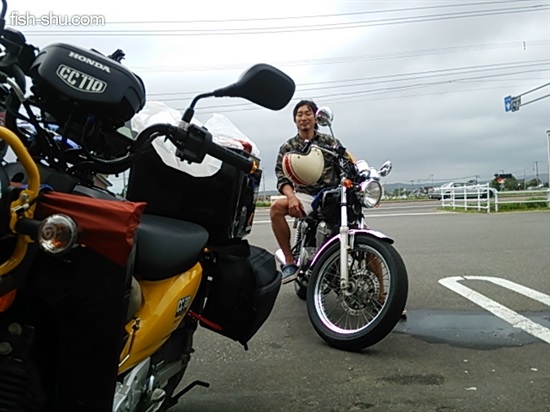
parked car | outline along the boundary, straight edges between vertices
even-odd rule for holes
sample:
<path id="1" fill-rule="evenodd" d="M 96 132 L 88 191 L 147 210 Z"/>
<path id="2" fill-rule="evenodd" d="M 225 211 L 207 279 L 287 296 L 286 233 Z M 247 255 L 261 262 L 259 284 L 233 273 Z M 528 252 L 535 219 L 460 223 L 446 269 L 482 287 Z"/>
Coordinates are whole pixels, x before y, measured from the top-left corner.
<path id="1" fill-rule="evenodd" d="M 446 183 L 442 185 L 439 187 L 434 188 L 433 191 L 430 192 L 428 196 L 433 199 L 437 199 L 440 200 L 442 196 L 443 195 L 441 194 L 445 192 L 447 188 L 452 187 L 450 186 L 454 184 L 454 182 L 450 182 L 452 183 Z"/>
<path id="2" fill-rule="evenodd" d="M 473 184 L 466 182 L 449 182 L 433 190 L 429 195 L 430 198 L 440 200 L 443 198 L 450 198 L 454 195 L 454 199 L 473 198 L 477 198 L 478 196 L 482 198 L 486 197 L 488 192 L 490 198 L 494 195 L 493 190 L 486 185 Z"/>

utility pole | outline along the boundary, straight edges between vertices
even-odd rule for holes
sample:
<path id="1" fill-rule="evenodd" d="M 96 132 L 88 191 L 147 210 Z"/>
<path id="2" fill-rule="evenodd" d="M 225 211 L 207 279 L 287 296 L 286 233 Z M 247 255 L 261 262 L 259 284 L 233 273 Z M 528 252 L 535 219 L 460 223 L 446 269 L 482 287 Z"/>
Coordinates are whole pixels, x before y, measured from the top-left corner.
<path id="1" fill-rule="evenodd" d="M 537 185 L 540 184 L 538 169 L 538 161 L 534 161 L 534 168 L 536 176 Z"/>
<path id="2" fill-rule="evenodd" d="M 546 130 L 547 136 L 547 146 L 548 174 L 548 182 L 547 201 L 547 207 L 549 207 L 550 209 L 550 130 Z"/>
<path id="3" fill-rule="evenodd" d="M 262 174 L 262 177 L 264 181 L 264 196 L 263 201 L 266 202 L 267 202 L 267 197 L 265 193 L 265 174 Z"/>
<path id="4" fill-rule="evenodd" d="M 550 93 L 531 100 L 527 102 L 522 102 L 521 97 L 525 95 L 544 88 L 550 86 L 550 82 L 549 82 L 516 96 L 509 95 L 504 98 L 504 104 L 506 112 L 514 112 L 518 110 L 522 106 L 541 100 L 545 98 L 550 97 Z M 548 172 L 548 197 L 547 206 L 550 207 L 550 130 L 546 130 L 547 138 Z M 538 164 L 537 166 L 537 183 L 538 181 Z"/>

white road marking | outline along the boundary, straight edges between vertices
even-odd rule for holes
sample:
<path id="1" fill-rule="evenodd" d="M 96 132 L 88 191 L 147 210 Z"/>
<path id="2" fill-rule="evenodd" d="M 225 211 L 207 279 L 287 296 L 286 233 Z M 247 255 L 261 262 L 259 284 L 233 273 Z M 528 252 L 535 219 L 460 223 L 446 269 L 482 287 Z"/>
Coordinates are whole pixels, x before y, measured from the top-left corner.
<path id="1" fill-rule="evenodd" d="M 476 304 L 515 327 L 521 329 L 530 334 L 550 344 L 550 329 L 538 324 L 491 299 L 459 283 L 464 280 L 478 280 L 491 282 L 503 287 L 550 306 L 550 296 L 510 281 L 500 278 L 480 276 L 459 276 L 440 279 L 439 283 Z"/>

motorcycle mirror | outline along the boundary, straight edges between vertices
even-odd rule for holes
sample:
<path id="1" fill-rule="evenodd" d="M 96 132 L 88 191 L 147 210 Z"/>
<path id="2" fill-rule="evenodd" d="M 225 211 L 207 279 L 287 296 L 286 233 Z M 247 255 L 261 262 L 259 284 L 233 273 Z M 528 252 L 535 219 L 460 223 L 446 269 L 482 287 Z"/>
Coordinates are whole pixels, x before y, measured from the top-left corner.
<path id="1" fill-rule="evenodd" d="M 391 171 L 393 166 L 391 161 L 389 160 L 385 162 L 384 162 L 379 171 L 379 174 L 383 177 L 388 175 Z"/>
<path id="2" fill-rule="evenodd" d="M 243 73 L 237 82 L 226 87 L 218 89 L 213 92 L 213 96 L 218 97 L 239 97 L 244 98 L 263 107 L 275 110 L 279 110 L 285 107 L 294 95 L 295 87 L 294 81 L 287 75 L 278 69 L 268 64 L 256 64 Z"/>
<path id="3" fill-rule="evenodd" d="M 316 113 L 316 118 L 319 125 L 324 126 L 331 126 L 334 116 L 332 110 L 328 107 L 326 106 L 322 106 L 324 107 L 319 108 Z"/>

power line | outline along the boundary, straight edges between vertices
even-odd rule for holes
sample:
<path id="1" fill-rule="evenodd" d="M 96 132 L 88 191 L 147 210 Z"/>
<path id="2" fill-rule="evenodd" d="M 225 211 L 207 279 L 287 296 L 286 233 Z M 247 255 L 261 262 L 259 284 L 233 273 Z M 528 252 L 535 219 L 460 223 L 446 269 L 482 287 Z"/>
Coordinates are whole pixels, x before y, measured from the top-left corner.
<path id="1" fill-rule="evenodd" d="M 416 89 L 439 85 L 462 82 L 469 79 L 455 79 L 450 81 L 421 83 L 417 83 L 410 85 L 405 85 L 393 87 L 386 87 L 375 89 L 347 92 L 327 94 L 321 94 L 309 95 L 309 99 L 317 100 L 330 99 L 331 102 L 344 101 L 349 101 L 353 99 L 364 97 L 373 97 L 373 99 L 362 99 L 361 101 L 379 100 L 395 98 L 403 98 L 453 93 L 458 91 L 446 91 L 421 94 L 392 96 L 384 98 L 377 96 L 383 94 L 399 92 L 412 89 Z M 251 103 L 246 102 L 242 103 L 234 103 L 197 107 L 196 111 L 221 110 L 228 111 L 251 110 L 255 110 L 259 107 Z M 494 87 L 470 89 L 462 89 L 457 92 L 493 89 L 500 89 L 511 86 L 502 85 Z M 482 80 L 495 77 L 494 75 L 489 75 L 485 76 L 480 76 L 472 78 Z M 172 101 L 187 100 L 186 99 L 158 99 L 163 102 Z M 511 73 L 510 75 L 527 72 L 523 71 L 521 72 Z M 295 95 L 303 94 L 303 92 L 297 92 Z M 505 76 L 508 74 L 502 74 L 499 76 Z"/>
<path id="2" fill-rule="evenodd" d="M 327 58 L 272 62 L 277 66 L 322 65 L 364 61 L 368 61 L 389 60 L 399 58 L 406 58 L 426 56 L 443 54 L 486 50 L 506 48 L 520 47 L 524 48 L 527 44 L 532 47 L 545 46 L 550 45 L 550 40 L 546 39 L 540 40 L 520 41 L 501 43 L 470 45 L 441 48 L 401 51 L 368 55 L 350 56 Z M 177 72 L 182 71 L 205 71 L 235 69 L 242 69 L 244 64 L 240 63 L 239 64 L 207 66 L 201 67 L 177 66 L 166 67 L 164 66 L 138 66 L 131 68 L 137 72 L 162 72 L 173 71 Z"/>
<path id="3" fill-rule="evenodd" d="M 302 93 L 323 90 L 339 88 L 345 88 L 369 85 L 399 82 L 431 78 L 449 75 L 447 74 L 434 75 L 430 75 L 411 77 L 404 79 L 399 78 L 382 81 L 378 80 L 374 81 L 368 81 L 359 83 L 331 85 L 307 88 L 303 88 L 304 86 L 319 85 L 323 85 L 333 83 L 357 81 L 360 79 L 350 80 L 340 80 L 312 83 L 305 83 L 297 85 L 297 89 Z M 535 70 L 526 70 L 503 73 L 494 73 L 483 76 L 443 80 L 427 83 L 419 83 L 422 84 L 447 84 L 475 80 L 479 80 L 498 77 L 509 76 L 519 74 L 545 72 L 549 69 L 537 69 Z M 176 92 L 170 93 L 148 93 L 147 97 L 159 97 L 163 101 L 173 101 L 182 100 L 193 97 L 201 92 L 185 92 L 180 93 Z M 454 75 L 483 72 L 489 70 L 473 70 L 461 72 L 451 73 Z M 524 66 L 518 66 L 516 67 L 510 67 L 510 69 L 518 69 Z M 362 79 L 365 80 L 376 79 L 376 77 Z M 413 74 L 412 73 L 407 74 L 402 74 L 409 76 Z M 399 87 L 409 87 L 405 85 Z"/>
<path id="4" fill-rule="evenodd" d="M 389 86 L 383 87 L 377 89 L 361 90 L 346 92 L 333 93 L 321 95 L 316 95 L 315 99 L 336 98 L 346 98 L 355 96 L 370 95 L 395 92 L 404 90 L 424 88 L 432 86 L 448 85 L 454 83 L 460 83 L 474 80 L 483 81 L 496 77 L 502 77 L 510 75 L 530 73 L 531 72 L 536 72 L 547 71 L 545 70 L 530 70 L 528 71 L 524 71 L 509 73 L 493 74 L 482 76 L 478 76 L 467 78 L 462 78 L 429 82 L 409 84 L 390 87 Z M 236 107 L 237 106 L 249 106 L 254 104 L 252 103 L 232 103 L 234 104 L 207 106 L 201 109 Z M 177 98 L 160 98 L 159 101 L 165 102 L 187 100 L 186 98 L 179 97 Z M 295 94 L 304 94 L 308 92 L 315 91 L 325 90 L 325 88 L 315 88 L 317 89 L 305 90 L 300 90 Z M 368 83 L 372 85 L 377 83 Z"/>
<path id="5" fill-rule="evenodd" d="M 480 73 L 491 73 L 484 76 L 480 76 L 442 80 L 434 82 L 397 86 L 398 89 L 430 85 L 455 83 L 467 80 L 476 80 L 536 72 L 543 72 L 548 71 L 550 60 L 532 60 L 520 63 L 515 62 L 472 66 L 396 74 L 350 79 L 346 79 L 318 82 L 307 83 L 296 85 L 300 93 L 307 93 L 330 89 L 363 86 L 377 84 L 376 85 L 415 80 L 429 79 L 446 76 L 453 76 Z M 175 95 L 179 97 L 172 97 L 160 98 L 161 101 L 175 101 L 189 99 L 200 92 L 192 93 L 188 92 Z M 324 96 L 329 97 L 349 94 L 370 93 L 373 91 L 354 91 L 356 92 L 341 93 Z M 154 94 L 148 94 L 148 96 L 164 96 L 161 92 Z M 516 70 L 512 72 L 502 73 L 505 70 Z M 175 94 L 171 93 L 166 96 L 172 96 Z M 534 70 L 524 70 L 530 68 Z M 524 69 L 519 71 L 516 69 Z"/>
<path id="6" fill-rule="evenodd" d="M 350 82 L 369 80 L 376 80 L 376 84 L 381 80 L 388 79 L 398 81 L 412 80 L 429 77 L 437 77 L 451 75 L 474 73 L 489 71 L 500 71 L 510 69 L 514 69 L 541 66 L 547 66 L 550 70 L 550 59 L 541 59 L 522 62 L 498 63 L 494 64 L 470 66 L 454 68 L 440 69 L 425 71 L 375 76 L 360 79 L 328 81 L 315 83 L 308 83 L 307 85 Z M 356 85 L 367 84 L 372 84 L 372 82 L 368 83 L 360 83 Z M 407 77 L 404 79 L 401 77 Z"/>
<path id="7" fill-rule="evenodd" d="M 257 18 L 216 19 L 184 20 L 166 20 L 148 21 L 144 20 L 140 21 L 117 21 L 109 22 L 108 24 L 118 25 L 133 24 L 189 24 L 218 23 L 244 22 L 259 21 L 275 21 L 282 20 L 286 21 L 294 19 L 316 19 L 340 17 L 374 14 L 397 13 L 407 11 L 414 11 L 434 9 L 461 7 L 502 4 L 507 3 L 522 3 L 526 0 L 504 0 L 502 1 L 492 1 L 468 3 L 462 3 L 446 5 L 427 6 L 380 10 L 339 13 L 312 15 L 290 16 L 277 17 Z"/>
<path id="8" fill-rule="evenodd" d="M 343 102 L 347 104 L 354 102 L 362 102 L 386 100 L 423 97 L 455 93 L 459 93 L 478 92 L 482 90 L 492 90 L 496 89 L 501 90 L 505 88 L 515 87 L 515 85 L 501 85 L 494 87 L 478 87 L 470 89 L 464 89 L 449 91 L 445 91 L 426 93 L 420 93 L 404 95 L 379 96 L 373 93 L 372 95 L 365 95 L 333 97 L 329 100 L 331 105 Z M 206 115 L 222 111 L 225 113 L 250 111 L 255 110 L 266 110 L 261 107 L 247 102 L 245 103 L 239 103 L 224 105 L 196 107 L 196 112 L 201 115 Z M 316 101 L 320 101 L 328 96 L 321 95 L 309 97 Z M 175 110 L 183 111 L 187 107 L 180 107 Z M 294 98 L 293 101 L 298 101 L 300 98 Z"/>
<path id="9" fill-rule="evenodd" d="M 27 31 L 27 34 L 31 34 L 44 36 L 63 35 L 70 34 L 74 36 L 186 36 L 239 35 L 250 35 L 327 30 L 345 29 L 416 23 L 475 17 L 480 17 L 543 11 L 550 10 L 550 5 L 538 4 L 533 6 L 473 11 L 436 14 L 419 16 L 403 17 L 352 22 L 292 26 L 243 28 L 233 29 L 229 28 L 215 29 L 191 29 L 123 30 L 82 31 L 78 30 L 52 31 Z"/>
<path id="10" fill-rule="evenodd" d="M 409 85 L 404 85 L 392 87 L 383 87 L 376 89 L 357 91 L 344 92 L 328 94 L 321 96 L 323 98 L 329 98 L 351 96 L 357 96 L 365 94 L 370 94 L 385 93 L 395 91 L 400 91 L 413 88 L 422 88 L 430 86 L 440 85 L 460 82 L 466 79 L 456 79 L 454 80 L 449 80 L 433 82 L 421 83 L 417 83 Z M 486 76 L 479 76 L 471 79 L 482 79 L 496 76 L 494 75 L 488 75 Z M 522 72 L 516 72 L 511 74 L 517 74 Z"/>

